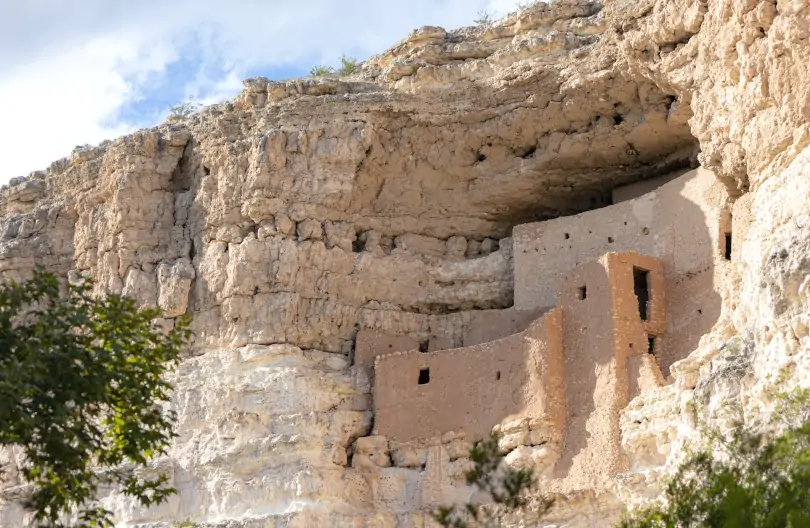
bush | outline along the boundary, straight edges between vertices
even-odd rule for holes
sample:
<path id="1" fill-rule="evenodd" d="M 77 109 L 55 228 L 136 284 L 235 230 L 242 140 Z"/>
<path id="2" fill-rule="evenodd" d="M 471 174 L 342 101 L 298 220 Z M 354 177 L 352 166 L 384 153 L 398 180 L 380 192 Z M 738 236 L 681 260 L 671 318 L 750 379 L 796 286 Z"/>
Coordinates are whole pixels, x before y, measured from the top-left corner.
<path id="1" fill-rule="evenodd" d="M 310 69 L 309 74 L 310 77 L 341 77 L 350 75 L 360 71 L 360 63 L 356 58 L 348 57 L 344 54 L 340 57 L 341 66 L 337 69 L 330 66 L 319 65 Z"/>
<path id="2" fill-rule="evenodd" d="M 489 12 L 485 10 L 478 11 L 478 18 L 474 19 L 474 23 L 478 25 L 488 25 L 492 22 L 492 18 Z"/>
<path id="3" fill-rule="evenodd" d="M 190 116 L 197 112 L 202 108 L 201 104 L 195 102 L 194 98 L 192 95 L 184 102 L 170 108 L 169 114 L 169 118 L 172 119 L 185 118 Z"/>
<path id="4" fill-rule="evenodd" d="M 810 528 L 810 390 L 802 389 L 787 395 L 780 395 L 777 411 L 769 426 L 784 431 L 773 436 L 740 427 L 730 438 L 711 430 L 705 430 L 706 444 L 691 454 L 668 482 L 662 500 L 655 504 L 625 514 L 617 526 L 623 528 Z M 497 449 L 497 436 L 476 444 L 470 455 L 475 467 L 467 475 L 467 483 L 486 493 L 490 500 L 489 504 L 472 504 L 441 508 L 432 516 L 442 527 L 463 528 L 477 526 L 500 526 L 499 519 L 506 513 L 518 513 L 527 505 L 527 494 L 535 487 L 532 471 L 508 469 L 503 463 L 503 455 Z M 540 517 L 548 511 L 553 502 L 543 499 L 541 503 Z"/>
<path id="5" fill-rule="evenodd" d="M 359 64 L 356 58 L 348 58 L 345 54 L 340 57 L 341 67 L 339 68 L 337 73 L 342 76 L 350 75 L 359 72 Z"/>
<path id="6" fill-rule="evenodd" d="M 682 528 L 703 526 L 722 528 L 810 527 L 810 424 L 807 420 L 808 391 L 801 390 L 789 396 L 783 396 L 778 421 L 789 425 L 786 431 L 770 439 L 764 434 L 740 428 L 727 440 L 720 434 L 709 432 L 706 446 L 691 455 L 679 468 L 667 485 L 664 495 L 665 501 L 626 515 L 619 525 L 623 528 Z"/>
<path id="7" fill-rule="evenodd" d="M 535 486 L 534 472 L 530 469 L 513 469 L 504 463 L 504 454 L 498 447 L 499 436 L 494 435 L 489 438 L 478 442 L 470 452 L 470 459 L 473 463 L 473 468 L 465 474 L 467 484 L 484 493 L 489 502 L 480 504 L 469 503 L 462 506 L 448 506 L 439 508 L 432 516 L 441 526 L 449 528 L 466 528 L 478 526 L 500 526 L 498 519 L 502 511 L 522 511 L 528 503 L 527 496 Z M 554 501 L 544 499 L 541 504 L 541 514 L 548 510 Z"/>
<path id="8" fill-rule="evenodd" d="M 333 67 L 320 65 L 311 68 L 309 72 L 309 76 L 314 77 L 320 77 L 331 76 L 335 74 L 335 70 Z"/>

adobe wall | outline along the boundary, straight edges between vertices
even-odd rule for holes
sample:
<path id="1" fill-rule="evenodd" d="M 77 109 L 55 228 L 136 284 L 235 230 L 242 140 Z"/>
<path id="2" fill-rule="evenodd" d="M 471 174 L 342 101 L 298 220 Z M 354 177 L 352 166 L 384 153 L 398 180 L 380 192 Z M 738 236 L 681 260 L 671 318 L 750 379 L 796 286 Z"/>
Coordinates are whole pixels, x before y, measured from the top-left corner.
<path id="1" fill-rule="evenodd" d="M 398 443 L 435 438 L 451 431 L 464 433 L 473 439 L 489 435 L 495 425 L 527 417 L 543 425 L 555 461 L 551 476 L 544 484 L 552 492 L 606 489 L 614 475 L 626 470 L 627 463 L 620 442 L 619 415 L 631 398 L 664 382 L 654 354 L 649 353 L 648 340 L 652 335 L 658 340 L 667 337 L 667 308 L 665 268 L 660 260 L 631 252 L 611 253 L 569 271 L 559 285 L 559 306 L 532 323 L 527 330 L 502 339 L 451 350 L 421 353 L 413 349 L 379 355 L 378 351 L 415 345 L 415 341 L 358 334 L 358 365 L 373 356 L 377 381 L 374 385 L 375 433 Z M 509 319 L 506 310 L 497 312 L 496 322 L 518 324 L 519 318 Z M 648 300 L 641 304 L 638 295 Z"/>
<path id="2" fill-rule="evenodd" d="M 378 357 L 375 364 L 376 380 L 374 387 L 375 422 L 374 433 L 399 442 L 436 437 L 450 431 L 464 432 L 475 438 L 487 437 L 495 425 L 507 419 L 529 416 L 535 418 L 545 417 L 557 430 L 563 426 L 560 422 L 565 415 L 564 402 L 560 397 L 562 389 L 562 319 L 559 310 L 552 310 L 532 324 L 526 331 L 495 341 L 447 351 L 421 353 L 417 351 L 402 352 Z M 420 385 L 420 371 L 429 371 L 429 381 Z"/>
<path id="3" fill-rule="evenodd" d="M 647 354 L 629 357 L 626 359 L 627 371 L 627 379 L 628 399 L 630 400 L 646 392 L 662 386 L 666 384 L 654 356 Z"/>
<path id="4" fill-rule="evenodd" d="M 382 334 L 368 330 L 362 330 L 357 333 L 355 342 L 354 359 L 354 364 L 364 370 L 369 379 L 370 383 L 374 384 L 374 364 L 376 357 L 395 352 L 414 350 L 419 350 L 420 344 L 416 339 L 406 335 L 395 336 Z"/>
<path id="5" fill-rule="evenodd" d="M 657 357 L 663 372 L 667 374 L 672 363 L 684 357 L 695 348 L 700 337 L 709 331 L 719 317 L 722 305 L 717 274 L 723 265 L 724 218 L 729 216 L 726 211 L 727 193 L 711 172 L 701 168 L 689 172 L 671 181 L 655 191 L 634 199 L 578 215 L 516 226 L 513 230 L 515 291 L 515 308 L 524 310 L 556 304 L 557 286 L 568 272 L 581 264 L 594 260 L 609 252 L 633 251 L 661 259 L 664 265 L 669 319 L 668 338 L 662 342 Z"/>
<path id="6" fill-rule="evenodd" d="M 655 337 L 655 354 L 666 338 L 667 322 L 666 286 L 663 266 L 660 260 L 635 253 L 607 254 L 603 259 L 611 280 L 615 347 L 617 357 L 624 358 L 648 353 L 648 337 Z M 646 320 L 641 320 L 639 302 L 634 289 L 634 271 L 637 267 L 648 272 L 647 286 L 649 290 L 649 300 L 646 307 Z"/>
<path id="7" fill-rule="evenodd" d="M 638 198 L 659 188 L 671 181 L 678 178 L 691 171 L 688 169 L 684 169 L 656 177 L 638 181 L 627 185 L 617 187 L 613 189 L 611 198 L 614 204 Z"/>
<path id="8" fill-rule="evenodd" d="M 605 475 L 620 469 L 620 460 L 613 446 L 618 438 L 615 416 L 616 372 L 614 346 L 612 290 L 605 265 L 599 261 L 593 261 L 569 271 L 560 284 L 559 306 L 564 318 L 563 332 L 565 381 L 564 392 L 567 403 L 567 413 L 564 448 L 554 470 L 554 477 L 563 482 L 556 484 L 566 490 L 602 486 Z M 585 298 L 580 298 L 579 290 L 583 285 L 587 288 Z"/>
<path id="9" fill-rule="evenodd" d="M 614 475 L 625 470 L 626 462 L 620 443 L 619 415 L 633 394 L 645 388 L 659 386 L 662 379 L 654 358 L 638 360 L 634 358 L 646 356 L 647 334 L 662 335 L 666 330 L 666 309 L 663 266 L 657 259 L 632 253 L 610 254 L 568 272 L 559 286 L 559 308 L 563 314 L 564 386 L 567 408 L 564 448 L 554 470 L 554 479 L 547 484 L 554 492 L 606 488 Z M 650 300 L 647 304 L 647 321 L 641 321 L 638 302 L 634 292 L 633 270 L 634 266 L 649 271 Z"/>
<path id="10" fill-rule="evenodd" d="M 461 347 L 466 347 L 497 340 L 525 331 L 534 321 L 542 316 L 550 308 L 538 308 L 527 310 L 518 310 L 510 308 L 501 310 L 480 310 L 465 312 L 456 315 L 461 318 L 460 331 L 456 336 L 441 330 L 448 330 L 440 327 L 431 329 L 431 333 L 437 333 L 441 335 L 431 335 L 425 343 L 410 335 L 392 335 L 382 334 L 372 330 L 361 330 L 356 334 L 354 352 L 354 364 L 365 369 L 370 369 L 373 378 L 374 359 L 379 356 L 401 351 L 418 350 L 424 348 L 431 352 Z M 450 329 L 456 326 L 451 324 Z"/>
<path id="11" fill-rule="evenodd" d="M 466 347 L 504 338 L 510 335 L 518 333 L 528 329 L 531 324 L 552 308 L 550 307 L 545 308 L 541 307 L 527 310 L 520 310 L 513 308 L 501 310 L 482 310 L 469 313 L 469 321 L 464 328 L 462 345 Z"/>

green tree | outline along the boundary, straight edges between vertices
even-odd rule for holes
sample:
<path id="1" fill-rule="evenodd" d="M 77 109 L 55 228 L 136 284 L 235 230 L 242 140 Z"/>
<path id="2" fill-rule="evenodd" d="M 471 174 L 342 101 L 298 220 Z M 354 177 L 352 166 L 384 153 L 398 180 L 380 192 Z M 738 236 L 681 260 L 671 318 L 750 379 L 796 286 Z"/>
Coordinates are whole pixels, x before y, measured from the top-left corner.
<path id="1" fill-rule="evenodd" d="M 503 512 L 520 512 L 528 505 L 528 497 L 535 486 L 534 472 L 530 469 L 514 469 L 504 463 L 505 454 L 498 447 L 498 435 L 494 435 L 475 444 L 469 455 L 474 467 L 465 474 L 467 484 L 484 493 L 487 500 L 477 503 L 441 507 L 433 514 L 433 518 L 442 526 L 449 528 L 463 528 L 499 526 L 498 519 Z M 553 501 L 542 498 L 540 505 L 540 515 L 544 513 L 552 506 Z"/>
<path id="2" fill-rule="evenodd" d="M 728 439 L 718 433 L 710 432 L 705 446 L 690 455 L 668 483 L 664 493 L 665 500 L 627 515 L 618 526 L 622 528 L 684 528 L 699 527 L 722 528 L 797 528 L 810 526 L 810 423 L 807 416 L 808 391 L 803 390 L 783 397 L 777 419 L 770 425 L 788 425 L 783 433 L 770 437 L 762 433 L 740 428 Z"/>
<path id="3" fill-rule="evenodd" d="M 139 478 L 133 470 L 164 452 L 173 436 L 174 414 L 161 408 L 169 398 L 171 386 L 163 376 L 178 363 L 182 346 L 189 339 L 188 320 L 178 320 L 171 332 L 160 331 L 152 321 L 161 314 L 157 309 L 137 309 L 133 300 L 114 294 L 101 299 L 91 296 L 91 282 L 63 287 L 57 277 L 38 268 L 31 279 L 21 283 L 11 282 L 0 285 L 0 445 L 21 447 L 25 457 L 20 476 L 32 487 L 25 504 L 40 525 L 57 527 L 66 516 L 74 515 L 82 527 L 113 527 L 111 513 L 93 502 L 99 487 L 111 485 L 146 506 L 162 502 L 173 492 L 164 474 L 151 479 Z"/>

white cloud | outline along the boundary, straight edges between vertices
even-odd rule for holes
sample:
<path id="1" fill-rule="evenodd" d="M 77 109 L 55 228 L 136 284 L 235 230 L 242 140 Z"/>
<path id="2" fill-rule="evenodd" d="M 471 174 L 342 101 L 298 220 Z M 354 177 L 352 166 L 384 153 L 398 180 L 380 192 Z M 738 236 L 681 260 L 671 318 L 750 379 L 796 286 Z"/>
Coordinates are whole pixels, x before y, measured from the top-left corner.
<path id="1" fill-rule="evenodd" d="M 0 131 L 0 142 L 3 146 L 0 162 L 0 180 L 5 181 L 11 177 L 42 167 L 68 153 L 76 144 L 93 143 L 128 132 L 134 126 L 123 123 L 105 125 L 119 107 L 137 93 L 131 81 L 127 80 L 128 65 L 136 65 L 138 69 L 159 69 L 166 60 L 165 56 L 140 57 L 131 42 L 103 37 L 54 55 L 47 60 L 19 66 L 0 76 L 0 113 L 4 125 Z"/>
<path id="2" fill-rule="evenodd" d="M 136 2 L 110 2 L 106 0 L 28 0 L 3 8 L 0 18 L 0 116 L 4 125 L 0 130 L 0 182 L 45 166 L 68 153 L 76 144 L 93 144 L 154 123 L 155 115 L 137 116 L 132 123 L 116 119 L 118 109 L 149 92 L 151 80 L 173 62 L 192 52 L 196 67 L 182 81 L 182 94 L 195 95 L 205 103 L 233 96 L 240 89 L 242 77 L 250 70 L 275 67 L 308 67 L 316 63 L 334 63 L 342 52 L 362 57 L 383 51 L 418 26 L 432 24 L 452 28 L 470 24 L 483 7 L 500 16 L 514 9 L 514 0 L 233 0 L 226 3 L 216 0 L 140 0 Z"/>

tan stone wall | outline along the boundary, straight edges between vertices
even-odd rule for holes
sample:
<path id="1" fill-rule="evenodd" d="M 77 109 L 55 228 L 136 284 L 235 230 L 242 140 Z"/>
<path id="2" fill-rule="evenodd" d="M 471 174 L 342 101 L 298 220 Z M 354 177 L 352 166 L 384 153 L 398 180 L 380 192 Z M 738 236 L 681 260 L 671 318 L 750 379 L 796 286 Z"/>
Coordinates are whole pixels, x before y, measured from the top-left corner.
<path id="1" fill-rule="evenodd" d="M 684 169 L 660 176 L 617 187 L 612 192 L 612 201 L 614 204 L 638 198 L 648 193 L 652 192 L 669 182 L 682 176 L 691 171 Z"/>
<path id="2" fill-rule="evenodd" d="M 435 437 L 449 431 L 460 431 L 479 438 L 489 434 L 493 426 L 507 419 L 522 417 L 546 418 L 559 427 L 563 414 L 561 397 L 562 321 L 559 312 L 555 310 L 545 315 L 524 332 L 499 340 L 473 346 L 446 351 L 421 353 L 417 351 L 402 352 L 377 358 L 374 391 L 375 420 L 374 433 L 398 441 Z M 429 369 L 429 383 L 419 384 L 421 369 Z"/>
<path id="3" fill-rule="evenodd" d="M 614 447 L 618 441 L 616 397 L 617 388 L 615 359 L 612 290 L 605 265 L 600 261 L 593 261 L 570 271 L 560 286 L 559 307 L 563 314 L 565 371 L 564 393 L 567 403 L 567 413 L 564 448 L 554 470 L 555 483 L 552 489 L 567 490 L 604 486 L 606 476 L 621 469 L 618 451 Z M 580 292 L 582 287 L 586 288 L 585 299 Z"/>
<path id="4" fill-rule="evenodd" d="M 470 313 L 470 323 L 464 328 L 463 339 L 463 346 L 470 346 L 504 338 L 510 335 L 525 331 L 531 324 L 551 308 L 541 308 L 526 310 L 519 310 L 512 308 L 503 310 L 485 310 Z"/>
<path id="5" fill-rule="evenodd" d="M 419 342 L 415 339 L 409 336 L 396 336 L 388 335 L 366 330 L 362 330 L 357 333 L 355 349 L 354 364 L 364 368 L 373 368 L 375 358 L 378 356 L 392 353 L 419 349 Z"/>
<path id="6" fill-rule="evenodd" d="M 626 468 L 626 460 L 620 445 L 619 415 L 631 397 L 644 387 L 659 386 L 663 380 L 654 358 L 647 355 L 647 335 L 664 336 L 667 326 L 663 265 L 659 260 L 634 253 L 610 253 L 597 260 L 578 267 L 567 274 L 559 288 L 559 308 L 563 313 L 564 379 L 564 391 L 567 407 L 564 447 L 554 469 L 554 478 L 547 484 L 551 490 L 567 492 L 588 489 L 606 489 L 612 476 Z M 637 298 L 634 292 L 633 268 L 648 270 L 650 299 L 647 305 L 647 321 L 641 320 Z"/>
<path id="7" fill-rule="evenodd" d="M 377 332 L 366 330 L 362 330 L 357 333 L 355 344 L 354 359 L 354 364 L 359 367 L 365 372 L 369 379 L 370 383 L 374 383 L 375 379 L 374 372 L 374 364 L 376 357 L 397 352 L 415 350 L 419 351 L 419 342 L 415 339 L 406 335 L 395 336 L 382 334 Z"/>
<path id="8" fill-rule="evenodd" d="M 354 364 L 366 369 L 372 369 L 375 357 L 401 351 L 416 350 L 427 347 L 427 351 L 431 352 L 475 345 L 504 338 L 525 331 L 532 323 L 543 315 L 549 308 L 522 310 L 511 308 L 500 310 L 479 310 L 463 312 L 446 316 L 436 316 L 432 318 L 429 331 L 413 331 L 409 333 L 407 328 L 403 328 L 404 332 L 400 335 L 388 334 L 366 329 L 361 330 L 356 334 L 354 352 Z"/>
<path id="9" fill-rule="evenodd" d="M 627 368 L 628 394 L 630 400 L 646 392 L 662 386 L 665 382 L 654 356 L 647 354 L 637 355 L 626 358 Z"/>
<path id="10" fill-rule="evenodd" d="M 655 336 L 659 345 L 667 335 L 667 307 L 665 270 L 661 260 L 630 252 L 608 254 L 568 272 L 559 287 L 559 306 L 532 323 L 526 331 L 501 339 L 459 349 L 424 353 L 406 348 L 416 346 L 416 341 L 358 333 L 358 365 L 375 356 L 376 383 L 374 388 L 375 434 L 400 442 L 437 437 L 451 431 L 463 432 L 474 438 L 489 435 L 494 425 L 525 417 L 546 424 L 550 442 L 562 447 L 549 486 L 556 491 L 604 489 L 613 475 L 625 469 L 626 461 L 620 446 L 619 414 L 633 396 L 664 382 L 654 356 L 648 353 L 648 337 Z M 642 321 L 633 270 L 647 272 L 643 285 L 649 299 L 645 306 L 646 318 Z M 490 312 L 492 329 L 518 324 L 519 317 L 511 318 L 508 310 Z M 420 370 L 430 376 L 420 383 Z M 393 354 L 380 354 L 395 348 L 402 350 Z"/>
<path id="11" fill-rule="evenodd" d="M 665 375 L 673 362 L 683 358 L 696 347 L 700 336 L 708 332 L 720 316 L 721 304 L 718 273 L 722 271 L 724 232 L 728 197 L 725 189 L 708 170 L 697 169 L 677 178 L 655 191 L 635 199 L 578 215 L 518 226 L 514 228 L 515 308 L 523 310 L 552 305 L 556 302 L 558 285 L 569 271 L 584 263 L 594 260 L 609 252 L 633 251 L 661 259 L 664 265 L 668 305 L 668 338 L 661 341 L 658 354 L 659 362 Z"/>
<path id="12" fill-rule="evenodd" d="M 656 341 L 656 353 L 662 341 L 666 338 L 667 324 L 667 308 L 663 264 L 658 260 L 647 256 L 630 253 L 609 254 L 604 257 L 611 283 L 612 293 L 615 349 L 618 358 L 648 354 L 648 337 L 654 337 Z M 641 269 L 647 271 L 648 275 L 649 300 L 647 304 L 647 321 L 641 319 L 638 299 L 634 290 L 634 269 Z"/>

